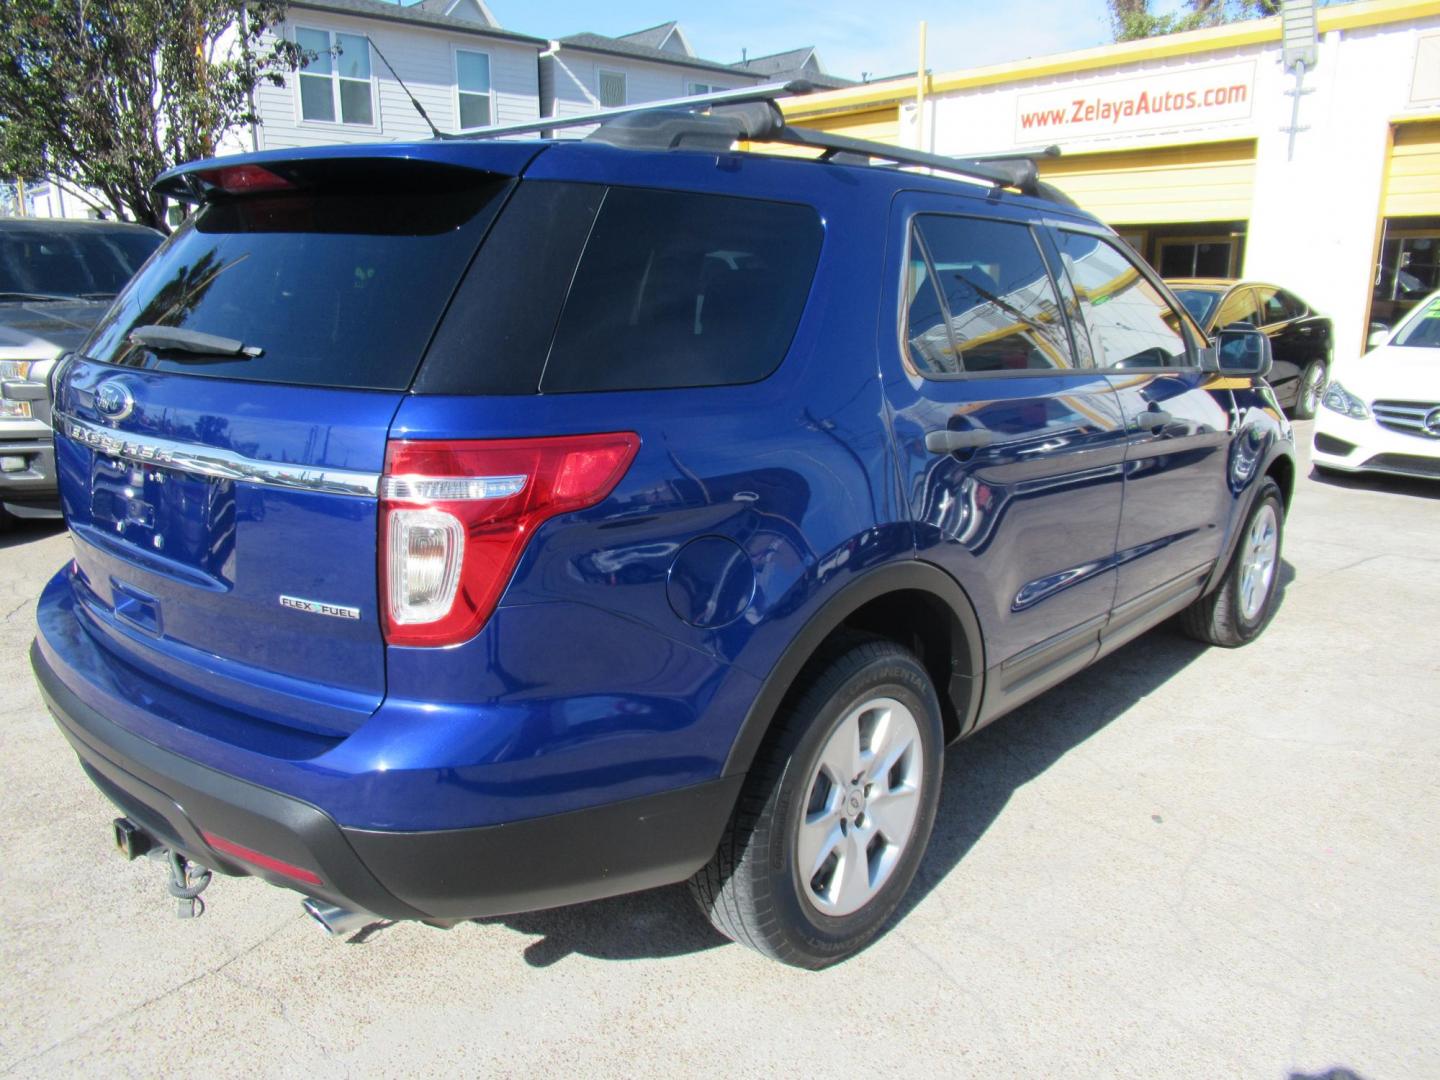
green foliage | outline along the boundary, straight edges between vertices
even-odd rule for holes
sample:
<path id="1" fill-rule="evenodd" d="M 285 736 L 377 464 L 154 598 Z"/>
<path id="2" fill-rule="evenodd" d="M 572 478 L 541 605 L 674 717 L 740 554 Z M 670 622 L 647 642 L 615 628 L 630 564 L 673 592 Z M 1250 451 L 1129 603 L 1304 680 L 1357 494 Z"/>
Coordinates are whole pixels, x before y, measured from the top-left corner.
<path id="1" fill-rule="evenodd" d="M 1279 14 L 1280 0 L 1186 0 L 1178 11 L 1163 13 L 1152 13 L 1148 0 L 1109 0 L 1112 26 L 1116 41 L 1130 41 Z"/>
<path id="2" fill-rule="evenodd" d="M 284 0 L 0 0 L 0 176 L 51 180 L 71 190 L 86 189 L 99 195 L 117 215 L 167 230 L 163 200 L 150 194 L 148 185 L 159 172 L 183 162 L 211 155 L 226 129 L 256 121 L 251 92 L 262 79 L 278 83 L 307 58 L 294 44 L 265 32 L 285 18 Z"/>

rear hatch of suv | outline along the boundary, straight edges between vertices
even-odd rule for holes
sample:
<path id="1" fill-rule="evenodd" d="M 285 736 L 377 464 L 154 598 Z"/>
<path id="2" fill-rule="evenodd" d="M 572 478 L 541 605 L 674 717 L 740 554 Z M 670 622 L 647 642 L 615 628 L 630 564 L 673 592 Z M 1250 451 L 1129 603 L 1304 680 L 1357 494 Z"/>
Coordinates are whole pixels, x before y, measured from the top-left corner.
<path id="1" fill-rule="evenodd" d="M 291 734 L 298 754 L 314 752 L 314 741 L 344 737 L 374 711 L 385 695 L 384 643 L 377 603 L 377 490 L 391 421 L 458 283 L 535 147 L 510 143 L 453 155 L 438 147 L 421 159 L 397 146 L 348 155 L 341 149 L 301 157 L 193 167 L 165 181 L 170 192 L 204 192 L 206 201 L 121 296 L 62 379 L 56 405 L 62 496 L 75 541 L 74 589 L 92 632 L 115 659 L 215 708 L 197 710 L 184 722 L 231 740 L 235 711 Z"/>

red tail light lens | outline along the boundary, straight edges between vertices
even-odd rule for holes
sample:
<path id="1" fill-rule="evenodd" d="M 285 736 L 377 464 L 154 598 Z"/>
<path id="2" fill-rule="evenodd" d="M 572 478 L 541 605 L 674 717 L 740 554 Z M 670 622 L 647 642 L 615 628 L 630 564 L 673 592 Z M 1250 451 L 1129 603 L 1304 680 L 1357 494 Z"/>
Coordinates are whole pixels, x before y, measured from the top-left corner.
<path id="1" fill-rule="evenodd" d="M 472 638 L 489 618 L 532 533 L 548 518 L 596 505 L 610 494 L 633 460 L 641 442 L 634 432 L 543 438 L 472 441 L 391 441 L 387 446 L 385 474 L 381 482 L 381 570 L 385 638 L 392 645 L 439 646 L 456 644 Z"/>
<path id="2" fill-rule="evenodd" d="M 238 165 L 217 168 L 197 172 L 194 176 L 212 186 L 232 195 L 286 190 L 294 187 L 290 180 L 258 165 Z"/>

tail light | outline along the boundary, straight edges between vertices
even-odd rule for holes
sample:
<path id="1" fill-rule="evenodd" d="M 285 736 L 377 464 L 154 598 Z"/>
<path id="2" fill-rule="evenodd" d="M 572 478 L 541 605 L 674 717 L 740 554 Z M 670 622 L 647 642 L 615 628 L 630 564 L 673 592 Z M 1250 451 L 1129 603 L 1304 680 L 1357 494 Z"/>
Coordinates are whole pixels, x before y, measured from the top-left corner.
<path id="1" fill-rule="evenodd" d="M 606 498 L 627 470 L 639 447 L 639 435 L 626 432 L 562 437 L 473 441 L 392 441 L 387 445 L 385 474 L 381 482 L 381 567 L 385 636 L 392 645 L 439 646 L 456 644 L 472 638 L 485 623 L 504 589 L 529 538 L 542 523 L 556 515 L 590 507 Z"/>
<path id="2" fill-rule="evenodd" d="M 217 188 L 227 194 L 238 195 L 288 190 L 295 186 L 291 181 L 280 175 L 260 166 L 244 164 L 198 171 L 192 174 L 198 181 L 212 189 Z"/>

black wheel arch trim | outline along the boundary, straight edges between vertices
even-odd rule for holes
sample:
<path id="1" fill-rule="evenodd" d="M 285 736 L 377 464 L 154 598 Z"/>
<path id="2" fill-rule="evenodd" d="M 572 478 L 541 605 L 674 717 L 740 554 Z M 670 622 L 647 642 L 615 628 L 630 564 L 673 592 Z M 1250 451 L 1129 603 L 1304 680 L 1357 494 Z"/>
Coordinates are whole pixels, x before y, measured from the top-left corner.
<path id="1" fill-rule="evenodd" d="M 1298 477 L 1297 457 L 1291 441 L 1278 439 L 1265 459 L 1263 467 L 1257 468 L 1242 494 L 1243 509 L 1236 514 L 1222 553 L 1217 560 L 1205 585 L 1202 595 L 1206 595 L 1219 585 L 1232 559 L 1242 533 L 1264 481 L 1273 477 L 1276 464 L 1283 458 L 1288 462 L 1292 486 Z M 1283 484 L 1276 480 L 1281 492 L 1282 509 L 1288 517 L 1289 504 L 1294 491 L 1287 493 Z"/>
<path id="2" fill-rule="evenodd" d="M 956 710 L 961 735 L 973 729 L 980 710 L 985 670 L 982 632 L 974 608 L 960 584 L 942 568 L 923 560 L 914 559 L 870 569 L 829 598 L 790 642 L 780 659 L 775 663 L 742 722 L 720 775 L 728 777 L 746 772 L 795 680 L 829 635 L 864 605 L 898 591 L 920 591 L 934 596 L 945 604 L 959 625 L 964 645 L 963 654 L 952 657 L 952 676 L 948 687 L 936 686 L 942 696 L 948 692 Z"/>

